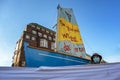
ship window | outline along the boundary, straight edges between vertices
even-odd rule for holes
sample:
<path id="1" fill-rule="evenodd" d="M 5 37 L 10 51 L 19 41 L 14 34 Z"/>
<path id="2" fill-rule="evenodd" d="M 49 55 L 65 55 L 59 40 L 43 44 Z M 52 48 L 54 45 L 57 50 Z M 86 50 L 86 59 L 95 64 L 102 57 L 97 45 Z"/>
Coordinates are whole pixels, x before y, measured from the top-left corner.
<path id="1" fill-rule="evenodd" d="M 47 38 L 47 35 L 44 34 L 43 37 L 46 38 Z"/>
<path id="2" fill-rule="evenodd" d="M 36 34 L 38 33 L 34 30 L 32 30 L 33 35 L 34 34 Z"/>
<path id="3" fill-rule="evenodd" d="M 42 37 L 42 33 L 38 32 L 38 36 Z"/>
<path id="4" fill-rule="evenodd" d="M 48 48 L 48 41 L 45 39 L 41 39 L 40 41 L 40 45 L 41 47 L 45 47 Z"/>
<path id="5" fill-rule="evenodd" d="M 52 40 L 51 36 L 49 36 L 49 40 Z"/>
<path id="6" fill-rule="evenodd" d="M 37 39 L 34 37 L 31 38 L 33 41 Z"/>
<path id="7" fill-rule="evenodd" d="M 55 43 L 53 41 L 51 44 L 51 49 L 54 50 L 55 48 Z"/>
<path id="8" fill-rule="evenodd" d="M 30 36 L 28 35 L 25 36 L 26 39 L 30 39 Z"/>

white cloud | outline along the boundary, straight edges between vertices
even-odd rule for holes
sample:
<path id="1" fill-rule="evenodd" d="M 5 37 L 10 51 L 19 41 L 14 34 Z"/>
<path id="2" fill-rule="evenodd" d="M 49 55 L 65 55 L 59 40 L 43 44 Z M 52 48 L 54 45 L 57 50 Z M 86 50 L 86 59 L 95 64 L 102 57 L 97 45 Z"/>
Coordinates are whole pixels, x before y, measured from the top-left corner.
<path id="1" fill-rule="evenodd" d="M 1 44 L 0 47 L 0 66 L 11 66 L 12 62 L 12 58 L 13 54 L 14 46 L 9 43 L 8 44 L 5 40 L 0 43 Z"/>
<path id="2" fill-rule="evenodd" d="M 112 63 L 116 62 L 120 62 L 120 54 L 117 55 L 109 56 L 108 56 L 105 58 L 104 59 L 108 62 Z"/>
<path id="3" fill-rule="evenodd" d="M 11 66 L 12 62 L 12 55 L 8 53 L 9 54 L 0 53 L 0 66 Z"/>

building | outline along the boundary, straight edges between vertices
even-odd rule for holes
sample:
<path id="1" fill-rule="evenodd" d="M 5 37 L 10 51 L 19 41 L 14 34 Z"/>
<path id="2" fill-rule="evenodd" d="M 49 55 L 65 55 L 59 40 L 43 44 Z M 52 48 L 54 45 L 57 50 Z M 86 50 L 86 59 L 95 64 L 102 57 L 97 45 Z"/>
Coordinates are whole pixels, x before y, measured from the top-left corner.
<path id="1" fill-rule="evenodd" d="M 14 53 L 12 64 L 12 66 L 25 66 L 25 58 L 24 49 L 23 42 L 27 42 L 29 43 L 29 47 L 34 48 L 45 50 L 50 51 L 54 51 L 55 49 L 55 31 L 49 29 L 36 23 L 31 23 L 29 24 L 28 24 L 24 30 L 22 35 L 20 39 L 17 41 L 16 46 Z"/>
<path id="2" fill-rule="evenodd" d="M 17 41 L 16 46 L 14 53 L 12 64 L 12 66 L 17 67 L 15 66 L 26 67 L 30 67 L 47 66 L 62 66 L 75 65 L 84 64 L 88 64 L 90 60 L 90 56 L 88 55 L 87 54 L 86 59 L 82 58 L 69 55 L 65 54 L 62 54 L 55 51 L 55 38 L 56 32 L 47 28 L 36 23 L 31 23 L 27 25 L 24 30 L 20 39 Z"/>

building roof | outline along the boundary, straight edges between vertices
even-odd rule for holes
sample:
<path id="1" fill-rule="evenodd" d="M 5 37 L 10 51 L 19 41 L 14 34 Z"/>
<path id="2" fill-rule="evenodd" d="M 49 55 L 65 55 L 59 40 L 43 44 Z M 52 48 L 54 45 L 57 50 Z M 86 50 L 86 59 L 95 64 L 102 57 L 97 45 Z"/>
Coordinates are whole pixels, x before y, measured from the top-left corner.
<path id="1" fill-rule="evenodd" d="M 44 28 L 53 32 L 56 32 L 54 31 L 53 30 L 43 26 L 37 23 L 30 23 L 27 25 L 33 25 Z"/>

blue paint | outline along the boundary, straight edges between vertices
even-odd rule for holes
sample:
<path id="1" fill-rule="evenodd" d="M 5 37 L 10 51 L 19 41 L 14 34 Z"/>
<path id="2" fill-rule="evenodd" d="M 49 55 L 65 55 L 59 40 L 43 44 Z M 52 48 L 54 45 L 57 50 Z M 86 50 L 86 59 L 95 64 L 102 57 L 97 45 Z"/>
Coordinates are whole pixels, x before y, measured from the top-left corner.
<path id="1" fill-rule="evenodd" d="M 71 56 L 66 56 L 66 55 L 53 52 L 50 52 L 36 49 L 32 48 L 29 48 L 28 45 L 30 45 L 26 42 L 24 42 L 24 50 L 26 62 L 26 67 L 32 67 L 47 66 L 62 66 L 75 65 L 79 65 L 88 64 L 89 62 L 89 60 L 84 59 Z"/>

